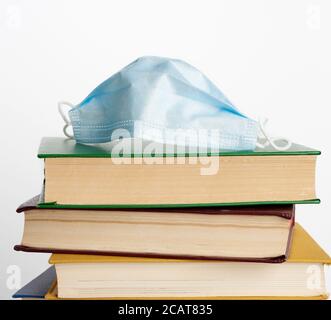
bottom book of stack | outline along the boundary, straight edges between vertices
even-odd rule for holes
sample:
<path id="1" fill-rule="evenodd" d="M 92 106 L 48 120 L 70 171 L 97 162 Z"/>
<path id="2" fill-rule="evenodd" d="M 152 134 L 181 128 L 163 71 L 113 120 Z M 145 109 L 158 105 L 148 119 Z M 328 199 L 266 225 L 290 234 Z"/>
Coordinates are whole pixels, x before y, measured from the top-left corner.
<path id="1" fill-rule="evenodd" d="M 166 259 L 93 255 L 63 254 L 53 254 L 50 259 L 51 267 L 15 294 L 14 298 L 32 299 L 37 298 L 44 299 L 327 299 L 324 266 L 331 263 L 331 259 L 301 226 L 297 224 L 294 229 L 291 252 L 287 261 L 283 263 L 261 263 Z"/>

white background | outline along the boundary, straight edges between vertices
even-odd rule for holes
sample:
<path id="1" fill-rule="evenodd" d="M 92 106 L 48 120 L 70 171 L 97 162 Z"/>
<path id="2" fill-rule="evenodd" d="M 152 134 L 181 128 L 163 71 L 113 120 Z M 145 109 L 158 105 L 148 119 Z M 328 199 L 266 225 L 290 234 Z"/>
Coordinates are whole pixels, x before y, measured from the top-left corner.
<path id="1" fill-rule="evenodd" d="M 41 136 L 61 136 L 63 123 L 57 112 L 56 105 L 58 100 L 66 99 L 74 103 L 80 102 L 94 87 L 127 64 L 142 55 L 157 55 L 179 58 L 187 61 L 205 73 L 230 99 L 241 111 L 254 118 L 261 116 L 269 118 L 272 132 L 286 136 L 297 142 L 323 150 L 318 162 L 317 183 L 318 196 L 322 199 L 321 205 L 302 205 L 297 207 L 297 218 L 330 254 L 331 252 L 331 204 L 330 183 L 331 145 L 330 141 L 331 115 L 331 44 L 331 2 L 326 0 L 224 1 L 217 0 L 192 1 L 155 1 L 150 0 L 128 1 L 75 1 L 1 0 L 0 5 L 0 150 L 1 154 L 0 239 L 0 298 L 8 298 L 14 291 L 7 287 L 7 268 L 11 265 L 20 266 L 22 273 L 22 285 L 46 269 L 48 255 L 13 252 L 12 247 L 20 242 L 23 225 L 23 215 L 15 213 L 16 206 L 40 192 L 43 163 L 35 157 Z"/>

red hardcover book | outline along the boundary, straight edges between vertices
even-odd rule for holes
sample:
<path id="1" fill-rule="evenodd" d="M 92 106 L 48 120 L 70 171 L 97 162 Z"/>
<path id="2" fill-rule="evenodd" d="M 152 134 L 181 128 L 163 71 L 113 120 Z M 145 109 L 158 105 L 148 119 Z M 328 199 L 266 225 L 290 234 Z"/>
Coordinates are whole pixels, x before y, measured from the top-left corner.
<path id="1" fill-rule="evenodd" d="M 16 212 L 24 212 L 25 220 L 25 225 L 22 244 L 15 246 L 15 250 L 33 252 L 72 253 L 133 256 L 239 261 L 284 262 L 288 254 L 294 220 L 294 205 L 245 206 L 237 207 L 215 207 L 144 209 L 53 209 L 37 207 L 39 197 L 35 197 L 19 207 Z"/>

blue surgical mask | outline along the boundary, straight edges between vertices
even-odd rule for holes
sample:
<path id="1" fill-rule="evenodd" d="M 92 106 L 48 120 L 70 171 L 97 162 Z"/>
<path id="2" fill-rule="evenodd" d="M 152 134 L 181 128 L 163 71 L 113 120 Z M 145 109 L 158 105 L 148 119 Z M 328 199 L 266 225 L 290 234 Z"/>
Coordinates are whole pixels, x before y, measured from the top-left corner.
<path id="1" fill-rule="evenodd" d="M 69 119 L 61 112 L 64 119 L 67 123 L 64 129 L 65 134 L 70 137 L 67 128 L 71 125 L 73 129 L 74 139 L 79 143 L 102 143 L 112 141 L 116 130 L 124 129 L 130 134 L 131 138 L 137 138 L 170 144 L 181 144 L 198 146 L 206 144 L 211 147 L 230 150 L 254 150 L 257 142 L 258 123 L 242 114 L 209 79 L 196 69 L 182 60 L 148 56 L 139 58 L 115 74 L 95 88 L 80 104 L 73 106 L 69 112 Z M 186 138 L 180 140 L 173 138 L 179 131 L 183 131 Z M 61 102 L 59 110 L 63 110 Z"/>

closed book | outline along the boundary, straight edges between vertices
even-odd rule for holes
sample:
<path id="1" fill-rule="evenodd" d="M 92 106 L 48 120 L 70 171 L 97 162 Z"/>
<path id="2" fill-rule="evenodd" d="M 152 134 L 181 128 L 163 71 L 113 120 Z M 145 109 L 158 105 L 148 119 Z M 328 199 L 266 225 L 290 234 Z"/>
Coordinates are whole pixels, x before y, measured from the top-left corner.
<path id="1" fill-rule="evenodd" d="M 57 277 L 57 282 L 48 293 L 47 298 L 88 299 L 110 298 L 115 299 L 123 298 L 182 299 L 269 299 L 322 299 L 327 297 L 324 273 L 324 265 L 331 263 L 330 257 L 310 236 L 300 225 L 295 225 L 293 243 L 288 261 L 282 264 L 274 264 L 188 260 L 141 258 L 110 256 L 66 255 L 56 254 L 51 256 L 50 263 L 55 265 Z"/>
<path id="2" fill-rule="evenodd" d="M 44 299 L 46 294 L 56 279 L 56 274 L 54 266 L 52 266 L 48 268 L 48 269 L 31 281 L 24 286 L 13 295 L 13 298 L 18 299 L 30 300 L 39 299 Z"/>
<path id="3" fill-rule="evenodd" d="M 22 204 L 16 211 L 24 212 L 25 222 L 22 243 L 14 248 L 21 251 L 28 251 L 62 253 L 78 253 L 108 255 L 159 257 L 191 259 L 205 259 L 238 261 L 283 262 L 287 259 L 290 246 L 292 230 L 294 223 L 294 205 L 274 205 L 218 207 L 165 208 L 141 209 L 66 209 L 42 208 L 38 207 L 38 196 Z"/>
<path id="4" fill-rule="evenodd" d="M 320 152 L 307 147 L 295 144 L 288 151 L 278 151 L 270 147 L 253 151 L 244 151 L 236 152 L 208 150 L 194 150 L 164 145 L 154 144 L 144 141 L 125 139 L 104 144 L 94 145 L 77 144 L 74 140 L 59 138 L 43 138 L 37 156 L 45 161 L 45 193 L 39 205 L 50 208 L 60 207 L 64 208 L 77 207 L 114 207 L 118 208 L 147 207 L 183 207 L 264 204 L 318 203 L 315 192 L 315 171 L 316 159 Z"/>

